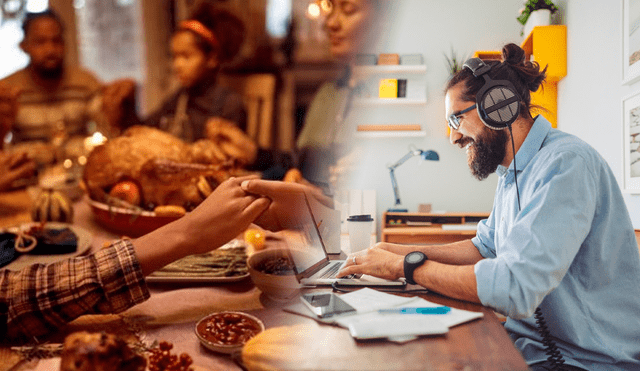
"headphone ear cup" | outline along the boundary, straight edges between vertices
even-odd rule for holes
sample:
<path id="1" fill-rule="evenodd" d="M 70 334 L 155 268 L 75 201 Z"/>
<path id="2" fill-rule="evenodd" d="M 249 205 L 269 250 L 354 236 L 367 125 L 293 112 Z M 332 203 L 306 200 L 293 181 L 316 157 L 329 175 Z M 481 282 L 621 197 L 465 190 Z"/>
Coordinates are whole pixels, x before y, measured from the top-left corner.
<path id="1" fill-rule="evenodd" d="M 480 117 L 487 127 L 496 130 L 501 130 L 512 124 L 518 118 L 520 107 L 520 101 L 516 91 L 507 86 L 503 85 L 495 85 L 490 87 L 484 92 L 479 92 L 477 101 Z"/>

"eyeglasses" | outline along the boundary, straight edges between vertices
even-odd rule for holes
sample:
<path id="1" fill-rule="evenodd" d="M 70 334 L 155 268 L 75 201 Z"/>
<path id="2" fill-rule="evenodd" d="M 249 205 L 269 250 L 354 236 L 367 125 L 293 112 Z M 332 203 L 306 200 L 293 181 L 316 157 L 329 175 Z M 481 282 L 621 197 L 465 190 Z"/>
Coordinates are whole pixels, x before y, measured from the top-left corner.
<path id="1" fill-rule="evenodd" d="M 448 118 L 448 126 L 452 129 L 457 131 L 460 126 L 460 121 L 459 116 L 472 110 L 476 108 L 476 104 L 473 105 L 460 111 L 452 113 Z"/>

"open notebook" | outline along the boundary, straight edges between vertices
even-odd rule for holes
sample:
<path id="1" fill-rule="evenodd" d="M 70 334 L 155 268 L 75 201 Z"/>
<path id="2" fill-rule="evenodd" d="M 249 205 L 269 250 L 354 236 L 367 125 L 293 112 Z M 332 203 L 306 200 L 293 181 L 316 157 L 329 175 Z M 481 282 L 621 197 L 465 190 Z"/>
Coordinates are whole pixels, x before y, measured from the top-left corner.
<path id="1" fill-rule="evenodd" d="M 307 206 L 301 208 L 296 223 L 296 229 L 303 233 L 305 242 L 302 248 L 305 254 L 292 254 L 292 258 L 298 279 L 301 284 L 309 286 L 330 285 L 337 281 L 342 285 L 365 286 L 388 286 L 401 287 L 406 284 L 404 280 L 391 281 L 365 275 L 360 277 L 344 278 L 336 278 L 335 276 L 343 265 L 345 264 L 345 260 L 330 260 L 328 256 L 321 236 L 318 229 L 310 203 L 306 195 L 300 192 L 300 197 L 305 198 L 299 202 L 303 202 Z"/>

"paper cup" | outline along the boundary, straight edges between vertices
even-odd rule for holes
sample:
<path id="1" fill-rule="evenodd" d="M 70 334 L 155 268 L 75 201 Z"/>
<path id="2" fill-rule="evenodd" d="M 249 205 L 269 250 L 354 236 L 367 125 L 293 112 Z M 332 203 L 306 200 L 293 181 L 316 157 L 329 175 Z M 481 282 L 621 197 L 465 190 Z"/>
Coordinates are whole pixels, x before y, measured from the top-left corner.
<path id="1" fill-rule="evenodd" d="M 372 216 L 367 214 L 365 215 L 353 215 L 348 217 L 347 221 L 349 236 L 350 248 L 350 252 L 353 253 L 366 249 L 370 247 L 371 239 L 371 234 L 373 222 Z"/>

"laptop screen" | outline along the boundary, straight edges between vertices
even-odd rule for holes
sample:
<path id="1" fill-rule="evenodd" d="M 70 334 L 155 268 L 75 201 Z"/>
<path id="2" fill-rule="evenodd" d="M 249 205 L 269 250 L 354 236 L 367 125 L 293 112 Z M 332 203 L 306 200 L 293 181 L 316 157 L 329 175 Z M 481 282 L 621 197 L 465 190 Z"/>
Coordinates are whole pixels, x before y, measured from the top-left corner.
<path id="1" fill-rule="evenodd" d="M 293 230 L 295 234 L 288 239 L 292 259 L 298 276 L 305 276 L 307 272 L 316 270 L 316 268 L 329 260 L 311 210 L 311 207 L 304 193 L 300 193 L 300 197 L 304 199 L 299 201 L 307 207 L 301 207 L 297 217 L 287 220 L 287 229 Z"/>

